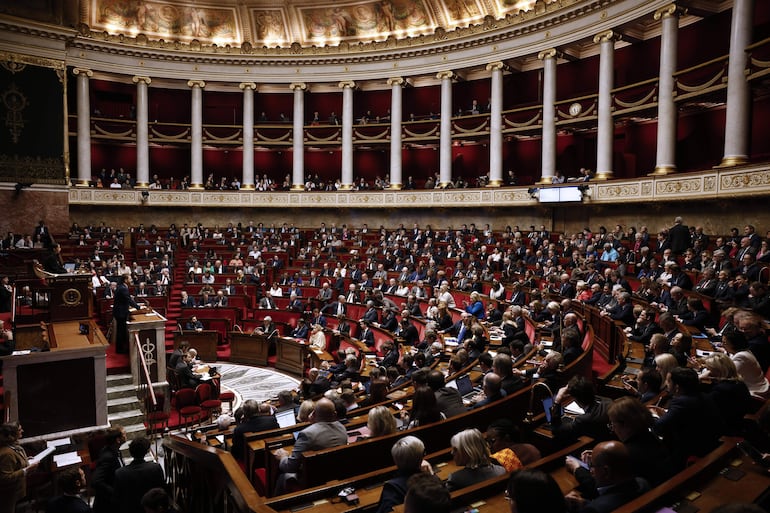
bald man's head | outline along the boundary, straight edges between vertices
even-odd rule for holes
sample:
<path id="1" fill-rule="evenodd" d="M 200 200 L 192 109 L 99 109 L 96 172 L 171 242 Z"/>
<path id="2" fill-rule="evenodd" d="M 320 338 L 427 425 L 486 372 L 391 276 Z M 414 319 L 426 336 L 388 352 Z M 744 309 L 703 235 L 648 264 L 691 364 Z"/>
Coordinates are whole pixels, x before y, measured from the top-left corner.
<path id="1" fill-rule="evenodd" d="M 607 441 L 597 444 L 594 448 L 592 454 L 592 463 L 597 486 L 606 486 L 619 483 L 627 480 L 633 477 L 630 461 L 630 455 L 625 445 L 619 441 Z"/>
<path id="2" fill-rule="evenodd" d="M 322 398 L 316 402 L 314 410 L 311 416 L 311 422 L 332 422 L 336 420 L 336 412 L 334 402 L 327 398 Z"/>

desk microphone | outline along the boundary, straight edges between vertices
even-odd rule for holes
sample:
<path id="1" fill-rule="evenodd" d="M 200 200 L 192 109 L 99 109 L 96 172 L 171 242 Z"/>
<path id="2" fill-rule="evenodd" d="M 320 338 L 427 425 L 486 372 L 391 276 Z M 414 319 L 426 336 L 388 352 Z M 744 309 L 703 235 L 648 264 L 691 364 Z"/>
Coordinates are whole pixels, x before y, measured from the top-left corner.
<path id="1" fill-rule="evenodd" d="M 243 334 L 243 331 L 239 325 L 235 324 L 234 327 L 235 328 L 237 328 L 239 332 Z"/>
<path id="2" fill-rule="evenodd" d="M 181 324 L 179 323 L 177 323 L 178 329 L 180 334 L 184 333 L 183 332 L 183 329 Z"/>

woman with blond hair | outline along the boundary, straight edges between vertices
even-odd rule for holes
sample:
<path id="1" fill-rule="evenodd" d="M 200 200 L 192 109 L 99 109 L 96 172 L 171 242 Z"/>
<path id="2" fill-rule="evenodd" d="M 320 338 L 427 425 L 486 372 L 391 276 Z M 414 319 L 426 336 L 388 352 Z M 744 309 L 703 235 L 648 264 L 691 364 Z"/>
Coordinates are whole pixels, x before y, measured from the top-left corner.
<path id="1" fill-rule="evenodd" d="M 314 348 L 325 352 L 327 343 L 326 335 L 323 328 L 319 323 L 313 326 L 311 334 L 309 338 L 309 345 Z"/>
<path id="2" fill-rule="evenodd" d="M 506 473 L 505 468 L 491 460 L 489 447 L 482 433 L 477 429 L 467 429 L 454 435 L 450 441 L 454 462 L 463 468 L 449 475 L 446 485 L 450 491 L 460 489 Z"/>

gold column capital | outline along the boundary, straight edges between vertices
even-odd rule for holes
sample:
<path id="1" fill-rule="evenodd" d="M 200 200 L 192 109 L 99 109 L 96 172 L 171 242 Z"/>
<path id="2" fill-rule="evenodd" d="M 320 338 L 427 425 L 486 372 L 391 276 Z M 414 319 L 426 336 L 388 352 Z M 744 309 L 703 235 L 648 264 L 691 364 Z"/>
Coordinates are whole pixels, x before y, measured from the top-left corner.
<path id="1" fill-rule="evenodd" d="M 206 83 L 202 80 L 188 80 L 187 85 L 192 88 L 198 87 L 202 89 L 205 88 Z"/>
<path id="2" fill-rule="evenodd" d="M 341 81 L 338 83 L 338 87 L 342 89 L 348 88 L 353 89 L 357 86 L 356 85 L 354 81 L 350 80 L 345 80 L 347 81 Z"/>
<path id="3" fill-rule="evenodd" d="M 444 80 L 446 79 L 451 80 L 457 77 L 457 76 L 453 71 L 449 70 L 445 71 L 442 71 L 437 73 L 436 78 L 440 80 Z"/>
<path id="4" fill-rule="evenodd" d="M 290 89 L 294 91 L 298 90 L 302 90 L 303 91 L 307 89 L 307 84 L 303 82 L 294 82 L 289 85 Z"/>
<path id="5" fill-rule="evenodd" d="M 153 80 L 149 77 L 143 76 L 133 76 L 132 78 L 132 82 L 136 84 L 140 83 L 141 82 L 150 85 L 152 81 Z"/>
<path id="6" fill-rule="evenodd" d="M 500 70 L 501 71 L 506 69 L 507 67 L 504 63 L 500 61 L 495 61 L 497 62 L 492 62 L 487 64 L 485 68 L 486 68 L 487 71 L 496 71 Z"/>
<path id="7" fill-rule="evenodd" d="M 659 20 L 663 18 L 685 15 L 687 11 L 685 8 L 681 7 L 674 2 L 655 11 L 654 16 L 654 20 Z"/>
<path id="8" fill-rule="evenodd" d="M 543 60 L 551 58 L 556 58 L 558 54 L 557 50 L 554 48 L 550 48 L 539 52 L 537 56 L 538 60 Z"/>
<path id="9" fill-rule="evenodd" d="M 400 86 L 404 85 L 405 81 L 403 77 L 392 77 L 387 79 L 386 84 L 392 87 L 396 85 Z"/>
<path id="10" fill-rule="evenodd" d="M 239 84 L 239 88 L 244 91 L 248 89 L 256 91 L 257 89 L 257 84 L 252 82 L 243 82 Z"/>
<path id="11" fill-rule="evenodd" d="M 83 75 L 89 78 L 93 76 L 93 71 L 89 69 L 85 68 L 74 68 L 73 71 L 73 75 Z"/>
<path id="12" fill-rule="evenodd" d="M 614 32 L 613 30 L 608 30 L 600 33 L 594 36 L 593 41 L 595 43 L 599 43 L 611 41 L 614 42 L 622 39 L 622 35 Z"/>

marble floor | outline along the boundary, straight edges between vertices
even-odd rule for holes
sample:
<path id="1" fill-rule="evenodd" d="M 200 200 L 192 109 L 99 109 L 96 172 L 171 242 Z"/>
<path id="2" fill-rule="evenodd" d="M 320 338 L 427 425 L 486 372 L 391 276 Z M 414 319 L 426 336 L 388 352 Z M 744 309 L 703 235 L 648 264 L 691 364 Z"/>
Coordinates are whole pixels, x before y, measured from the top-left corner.
<path id="1" fill-rule="evenodd" d="M 225 362 L 217 362 L 215 365 L 222 376 L 221 381 L 222 388 L 235 392 L 236 399 L 233 405 L 234 409 L 241 405 L 243 401 L 250 399 L 261 401 L 276 398 L 278 393 L 283 390 L 293 390 L 299 387 L 299 380 L 270 368 L 253 367 Z"/>

